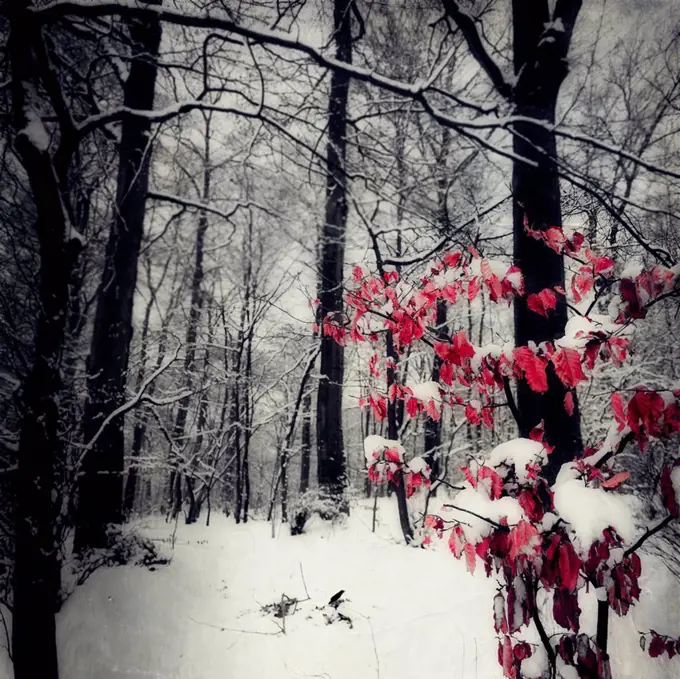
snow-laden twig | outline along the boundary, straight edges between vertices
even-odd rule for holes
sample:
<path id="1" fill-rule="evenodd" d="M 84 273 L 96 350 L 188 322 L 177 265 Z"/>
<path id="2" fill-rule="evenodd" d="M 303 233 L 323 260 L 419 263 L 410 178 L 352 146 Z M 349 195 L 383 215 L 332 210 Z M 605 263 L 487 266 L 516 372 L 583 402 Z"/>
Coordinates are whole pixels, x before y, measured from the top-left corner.
<path id="1" fill-rule="evenodd" d="M 146 401 L 161 405 L 167 405 L 187 396 L 187 394 L 183 392 L 171 398 L 165 399 L 154 399 L 146 394 L 146 391 L 151 384 L 156 379 L 178 358 L 181 344 L 178 344 L 172 357 L 165 361 L 144 380 L 137 391 L 132 398 L 111 412 L 105 419 L 96 433 L 87 443 L 83 445 L 81 454 L 76 464 L 76 469 L 80 468 L 86 455 L 93 447 L 110 423 L 118 417 L 138 406 L 141 402 Z"/>

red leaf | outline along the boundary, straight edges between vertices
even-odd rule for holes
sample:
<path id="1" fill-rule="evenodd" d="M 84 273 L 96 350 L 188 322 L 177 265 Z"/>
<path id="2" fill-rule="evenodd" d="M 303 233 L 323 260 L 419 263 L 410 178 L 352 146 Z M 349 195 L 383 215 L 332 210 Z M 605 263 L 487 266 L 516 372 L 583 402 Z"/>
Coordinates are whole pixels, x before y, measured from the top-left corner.
<path id="1" fill-rule="evenodd" d="M 476 555 L 474 547 L 471 543 L 467 542 L 464 547 L 464 549 L 466 560 L 466 564 L 468 572 L 472 574 L 475 572 L 476 562 Z"/>
<path id="2" fill-rule="evenodd" d="M 580 357 L 578 351 L 572 348 L 563 348 L 556 352 L 552 357 L 552 361 L 557 375 L 566 387 L 571 389 L 576 387 L 579 382 L 587 379 L 582 369 Z"/>
<path id="3" fill-rule="evenodd" d="M 465 331 L 460 330 L 452 337 L 452 344 L 458 355 L 463 361 L 475 357 L 475 352 L 474 348 L 467 338 Z M 457 365 L 462 365 L 462 363 L 458 363 Z"/>
<path id="4" fill-rule="evenodd" d="M 552 226 L 547 229 L 544 233 L 545 244 L 559 254 L 563 251 L 564 246 L 566 242 L 566 238 L 561 228 L 560 227 Z"/>
<path id="5" fill-rule="evenodd" d="M 490 479 L 490 498 L 493 500 L 499 499 L 501 496 L 503 488 L 503 480 L 497 472 L 490 467 L 482 466 L 478 472 L 478 481 L 485 479 Z"/>
<path id="6" fill-rule="evenodd" d="M 651 642 L 648 647 L 648 652 L 650 657 L 654 658 L 658 657 L 663 654 L 666 649 L 666 647 L 664 639 L 652 631 L 652 638 Z"/>
<path id="7" fill-rule="evenodd" d="M 501 283 L 497 276 L 493 272 L 488 260 L 484 258 L 480 263 L 480 270 L 484 281 L 490 293 L 490 298 L 492 302 L 497 302 L 500 298 L 502 294 L 502 288 Z"/>
<path id="8" fill-rule="evenodd" d="M 611 273 L 615 266 L 614 260 L 608 257 L 604 256 L 597 257 L 590 249 L 587 249 L 585 253 L 586 259 L 590 262 L 593 267 L 594 273 L 596 275 L 605 275 Z"/>
<path id="9" fill-rule="evenodd" d="M 571 289 L 575 302 L 579 303 L 592 288 L 594 284 L 594 278 L 591 267 L 585 266 L 580 269 L 578 273 L 574 274 L 571 280 Z"/>
<path id="10" fill-rule="evenodd" d="M 442 258 L 447 267 L 452 268 L 456 267 L 459 263 L 462 256 L 461 252 L 454 252 L 445 254 Z"/>
<path id="11" fill-rule="evenodd" d="M 623 401 L 621 395 L 617 392 L 613 392 L 611 398 L 611 402 L 616 421 L 618 426 L 617 427 L 618 431 L 622 431 L 625 427 L 627 422 Z"/>
<path id="12" fill-rule="evenodd" d="M 475 488 L 477 487 L 477 479 L 473 476 L 468 467 L 465 466 L 461 468 L 463 472 L 467 481 Z"/>
<path id="13" fill-rule="evenodd" d="M 470 302 L 474 300 L 479 292 L 481 286 L 480 285 L 479 277 L 475 276 L 469 281 L 467 295 Z"/>
<path id="14" fill-rule="evenodd" d="M 513 353 L 516 366 L 523 372 L 530 388 L 537 393 L 545 393 L 548 389 L 548 385 L 546 371 L 547 362 L 533 353 L 529 347 L 523 346 L 515 349 Z"/>
<path id="15" fill-rule="evenodd" d="M 556 308 L 557 296 L 553 290 L 548 287 L 537 294 L 532 294 L 527 297 L 527 305 L 529 309 L 547 318 L 548 316 L 548 312 Z"/>
<path id="16" fill-rule="evenodd" d="M 515 646 L 513 650 L 514 656 L 520 662 L 524 659 L 531 657 L 533 652 L 531 646 L 526 642 L 520 642 Z"/>
<path id="17" fill-rule="evenodd" d="M 630 472 L 626 472 L 628 471 L 618 473 L 606 480 L 600 483 L 600 487 L 603 488 L 612 490 L 618 487 L 627 480 L 630 476 Z"/>
<path id="18" fill-rule="evenodd" d="M 518 501 L 526 516 L 532 521 L 541 521 L 545 513 L 543 505 L 538 498 L 533 489 L 523 489 L 518 496 Z"/>
<path id="19" fill-rule="evenodd" d="M 639 434 L 642 427 L 647 435 L 652 436 L 658 436 L 662 433 L 661 428 L 661 421 L 663 412 L 665 409 L 665 403 L 662 397 L 656 392 L 639 389 L 630 400 L 628 404 L 628 423 L 634 433 Z"/>
<path id="20" fill-rule="evenodd" d="M 566 394 L 564 398 L 564 406 L 566 411 L 570 416 L 573 415 L 575 406 L 573 392 L 569 390 Z"/>
<path id="21" fill-rule="evenodd" d="M 369 404 L 375 415 L 376 421 L 380 421 L 384 419 L 387 415 L 387 407 L 385 398 L 381 395 L 374 396 L 373 394 L 370 394 L 368 398 Z"/>
<path id="22" fill-rule="evenodd" d="M 460 526 L 455 526 L 451 532 L 449 539 L 449 548 L 458 560 L 462 555 L 465 543 L 465 538 L 463 530 Z"/>
<path id="23" fill-rule="evenodd" d="M 579 632 L 579 621 L 581 610 L 578 604 L 578 593 L 560 589 L 554 590 L 553 609 L 553 615 L 556 623 L 561 626 L 574 632 Z"/>
<path id="24" fill-rule="evenodd" d="M 541 550 L 540 537 L 536 527 L 526 521 L 522 520 L 510 531 L 508 536 L 509 550 L 509 556 L 512 561 L 523 555 L 528 556 L 534 556 Z"/>
<path id="25" fill-rule="evenodd" d="M 581 566 L 581 562 L 570 541 L 564 541 L 560 544 L 559 551 L 559 555 L 558 559 L 560 576 L 563 588 L 569 591 L 574 591 L 578 581 L 579 570 Z"/>
<path id="26" fill-rule="evenodd" d="M 440 378 L 446 385 L 451 386 L 453 382 L 453 368 L 452 364 L 444 361 L 440 367 Z"/>
<path id="27" fill-rule="evenodd" d="M 625 304 L 625 311 L 626 315 L 633 319 L 644 318 L 647 312 L 639 297 L 635 283 L 633 280 L 627 278 L 620 280 L 619 289 L 621 297 Z"/>
<path id="28" fill-rule="evenodd" d="M 514 662 L 514 657 L 512 649 L 512 644 L 509 636 L 505 636 L 502 645 L 499 649 L 499 656 L 500 664 L 502 665 L 504 677 L 508 679 L 515 679 L 516 676 Z"/>
<path id="29" fill-rule="evenodd" d="M 467 404 L 465 410 L 465 415 L 467 420 L 473 425 L 477 425 L 481 423 L 481 419 L 480 414 L 471 404 Z"/>

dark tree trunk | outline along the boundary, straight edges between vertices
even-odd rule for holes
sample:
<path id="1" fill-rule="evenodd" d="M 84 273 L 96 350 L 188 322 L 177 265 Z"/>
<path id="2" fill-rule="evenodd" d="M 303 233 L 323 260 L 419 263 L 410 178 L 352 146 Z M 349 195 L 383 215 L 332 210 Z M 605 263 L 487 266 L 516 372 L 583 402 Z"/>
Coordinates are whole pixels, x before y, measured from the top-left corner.
<path id="1" fill-rule="evenodd" d="M 186 381 L 186 386 L 190 387 L 193 381 L 192 375 L 196 358 L 196 348 L 203 306 L 204 250 L 209 221 L 206 211 L 201 211 L 198 222 L 195 244 L 195 255 L 191 286 L 190 309 L 185 341 L 185 354 L 183 370 Z M 171 515 L 173 519 L 178 515 L 182 507 L 182 484 L 178 477 L 182 475 L 180 469 L 181 461 L 176 454 L 175 459 L 171 459 Z M 179 452 L 184 447 L 181 442 L 184 436 L 192 395 L 187 395 L 179 403 L 173 430 L 174 449 Z M 210 136 L 211 132 L 210 117 L 205 117 L 205 140 L 202 194 L 203 201 L 208 201 L 210 194 L 211 169 L 210 164 Z"/>
<path id="2" fill-rule="evenodd" d="M 565 278 L 563 257 L 525 232 L 525 218 L 531 228 L 541 230 L 562 224 L 559 181 L 555 161 L 557 151 L 555 133 L 537 125 L 519 124 L 516 128 L 513 147 L 516 154 L 534 162 L 536 167 L 517 161 L 513 167 L 513 210 L 514 258 L 524 275 L 527 295 L 538 293 L 545 288 L 564 287 Z M 558 93 L 568 69 L 566 60 L 573 27 L 581 5 L 581 0 L 574 0 L 570 3 L 559 0 L 554 13 L 562 20 L 565 30 L 554 33 L 552 41 L 546 40 L 545 25 L 550 21 L 549 0 L 513 0 L 514 68 L 518 77 L 514 92 L 515 114 L 554 123 Z M 547 472 L 553 480 L 561 465 L 582 451 L 578 406 L 570 416 L 563 405 L 567 391 L 552 369 L 548 370 L 549 390 L 544 394 L 536 394 L 523 379 L 516 388 L 523 436 L 543 419 L 547 441 L 555 446 Z M 529 310 L 524 297 L 515 301 L 515 338 L 517 346 L 553 340 L 563 335 L 567 317 L 567 309 L 564 297 L 558 294 L 557 309 L 546 318 Z"/>
<path id="3" fill-rule="evenodd" d="M 404 476 L 402 473 L 392 485 L 397 501 L 400 524 L 404 538 L 407 544 L 413 540 L 413 532 L 408 510 Z M 386 371 L 387 379 L 387 388 L 388 394 L 391 386 L 397 382 L 397 376 L 395 366 L 398 358 L 394 346 L 393 334 L 388 331 L 386 339 L 386 353 L 389 363 Z M 398 399 L 388 400 L 387 412 L 388 430 L 388 440 L 399 440 L 399 422 Z"/>
<path id="4" fill-rule="evenodd" d="M 345 172 L 347 144 L 347 113 L 350 77 L 339 71 L 332 71 L 328 123 L 326 209 L 321 244 L 319 306 L 318 314 L 321 336 L 320 380 L 318 389 L 316 430 L 317 434 L 318 477 L 320 492 L 336 498 L 345 508 L 345 503 L 341 502 L 347 482 L 342 425 L 342 397 L 344 374 L 344 351 L 342 346 L 323 333 L 324 318 L 341 320 L 343 309 L 343 286 L 345 235 L 348 209 L 347 198 L 347 178 Z M 336 48 L 336 58 L 347 63 L 352 63 L 351 17 L 353 0 L 334 0 L 334 37 Z"/>
<path id="5" fill-rule="evenodd" d="M 58 552 L 54 537 L 55 519 L 52 499 L 54 462 L 59 450 L 58 423 L 59 418 L 58 399 L 61 388 L 60 361 L 64 347 L 69 294 L 69 283 L 78 249 L 71 237 L 69 222 L 65 209 L 66 200 L 60 191 L 57 174 L 48 149 L 46 134 L 34 120 L 41 114 L 37 94 L 42 74 L 49 68 L 40 30 L 30 18 L 24 15 L 27 3 L 16 3 L 10 14 L 10 33 L 7 48 L 12 70 L 12 118 L 15 131 L 14 148 L 27 174 L 36 210 L 36 228 L 39 244 L 38 298 L 40 303 L 35 332 L 34 362 L 24 383 L 21 395 L 22 415 L 16 473 L 16 519 L 12 646 L 15 679 L 58 679 L 58 669 L 55 633 L 55 613 L 59 581 Z"/>
<path id="6" fill-rule="evenodd" d="M 115 217 L 110 233 L 95 318 L 91 349 L 88 361 L 88 397 L 84 417 L 84 432 L 86 442 L 93 439 L 108 416 L 124 403 L 126 380 L 132 332 L 133 301 L 137 278 L 137 263 L 143 232 L 151 150 L 149 139 L 152 122 L 142 117 L 129 117 L 122 122 Z M 74 545 L 76 550 L 106 545 L 106 525 L 123 521 L 124 418 L 120 416 L 110 422 L 85 456 L 80 474 Z M 124 105 L 132 109 L 151 110 L 153 106 L 157 67 L 156 63 L 161 35 L 160 21 L 150 17 L 143 20 L 132 19 L 130 30 L 134 54 L 124 92 Z M 160 4 L 159 0 L 148 0 L 150 4 Z"/>
<path id="7" fill-rule="evenodd" d="M 145 415 L 141 412 L 133 430 L 133 440 L 129 466 L 124 488 L 123 510 L 126 517 L 130 516 L 133 511 L 138 477 L 137 460 L 141 452 L 145 433 Z M 157 295 L 153 294 L 146 307 L 142 326 L 140 366 L 136 382 L 137 391 L 142 385 L 146 376 L 147 344 L 151 312 Z"/>

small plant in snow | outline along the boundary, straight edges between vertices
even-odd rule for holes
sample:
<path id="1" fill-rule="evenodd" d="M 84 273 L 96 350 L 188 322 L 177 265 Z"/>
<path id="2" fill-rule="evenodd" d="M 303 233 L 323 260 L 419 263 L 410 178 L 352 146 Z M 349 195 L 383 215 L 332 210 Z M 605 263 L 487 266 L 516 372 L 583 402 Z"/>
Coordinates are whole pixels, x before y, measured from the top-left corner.
<path id="1" fill-rule="evenodd" d="M 527 431 L 514 404 L 510 380 L 524 381 L 533 392 L 544 394 L 557 387 L 564 392 L 563 408 L 567 417 L 578 417 L 576 388 L 586 381 L 598 361 L 621 365 L 626 360 L 634 322 L 645 317 L 649 308 L 663 299 L 680 292 L 680 267 L 626 268 L 617 277 L 615 262 L 585 247 L 583 235 L 556 227 L 536 231 L 525 225 L 529 234 L 574 262 L 569 291 L 558 286 L 526 295 L 527 308 L 546 319 L 568 296 L 576 305 L 594 292 L 596 297 L 586 313 L 572 316 L 562 338 L 527 346 L 474 346 L 462 329 L 445 337 L 433 331 L 437 301 L 475 300 L 484 286 L 492 303 L 510 302 L 526 293 L 520 269 L 481 257 L 473 250 L 446 254 L 415 282 L 403 280 L 395 270 L 374 277 L 358 267 L 354 270 L 355 287 L 347 296 L 349 315 L 344 322 L 326 319 L 323 332 L 339 341 L 368 342 L 378 347 L 385 330 L 391 335 L 398 356 L 415 343 L 429 343 L 440 360 L 440 381 L 407 387 L 392 380 L 386 394 L 376 389 L 360 402 L 380 420 L 387 417 L 389 405 L 401 400 L 410 417 L 424 415 L 438 421 L 445 406 L 460 410 L 471 424 L 494 427 L 495 395 L 503 392 L 524 437 L 497 446 L 483 464 L 474 463 L 464 469 L 465 487 L 439 513 L 429 512 L 423 520 L 423 544 L 448 533 L 449 548 L 457 558 L 464 558 L 471 574 L 481 562 L 487 576 L 495 576 L 500 584 L 493 603 L 493 624 L 499 638 L 498 659 L 508 679 L 551 677 L 609 679 L 611 670 L 607 646 L 609 610 L 622 617 L 639 598 L 641 565 L 637 551 L 647 539 L 680 515 L 680 458 L 664 470 L 660 484 L 668 516 L 636 540 L 630 508 L 617 492 L 629 477 L 627 472 L 613 473 L 610 461 L 634 440 L 644 452 L 648 440 L 680 433 L 680 390 L 661 391 L 641 385 L 631 392 L 611 394 L 612 423 L 607 438 L 557 469 L 549 462 L 553 446 L 541 424 Z M 404 484 L 408 498 L 431 484 L 431 469 L 421 457 L 407 462 L 401 442 L 370 435 L 364 443 L 369 479 L 375 483 Z M 642 635 L 642 644 L 652 656 L 673 655 L 679 650 L 677 641 L 651 631 Z M 579 593 L 588 593 L 598 599 L 598 624 L 592 636 L 581 627 Z M 377 378 L 383 366 L 394 371 L 394 358 L 375 350 L 368 367 Z M 597 299 L 609 295 L 609 315 L 591 314 Z M 561 632 L 548 635 L 546 615 Z M 475 399 L 464 399 L 469 390 L 475 391 Z"/>
<path id="2" fill-rule="evenodd" d="M 306 525 L 310 518 L 315 515 L 326 521 L 334 522 L 344 520 L 345 514 L 342 505 L 339 504 L 336 499 L 329 497 L 325 497 L 316 490 L 309 490 L 302 494 L 292 503 L 291 510 L 291 520 L 290 529 L 292 535 L 298 535 L 303 533 Z"/>

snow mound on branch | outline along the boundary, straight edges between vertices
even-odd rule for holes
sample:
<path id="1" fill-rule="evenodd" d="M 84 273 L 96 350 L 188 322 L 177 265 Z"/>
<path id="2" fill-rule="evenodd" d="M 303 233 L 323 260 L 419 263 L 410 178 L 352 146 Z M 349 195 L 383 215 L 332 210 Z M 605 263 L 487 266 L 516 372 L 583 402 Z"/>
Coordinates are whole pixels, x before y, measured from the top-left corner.
<path id="1" fill-rule="evenodd" d="M 369 464 L 375 460 L 376 456 L 386 449 L 396 450 L 399 454 L 401 459 L 403 460 L 405 452 L 404 448 L 398 440 L 391 440 L 378 435 L 368 435 L 364 441 L 364 449 L 365 457 Z"/>
<path id="2" fill-rule="evenodd" d="M 634 331 L 634 327 L 624 328 L 619 324 L 616 323 L 608 316 L 597 314 L 592 314 L 589 316 L 572 316 L 568 321 L 565 327 L 564 336 L 554 341 L 557 347 L 568 348 L 583 349 L 589 341 L 599 332 L 603 332 L 609 334 L 615 333 L 620 336 L 631 335 Z"/>
<path id="3" fill-rule="evenodd" d="M 423 457 L 417 456 L 412 459 L 407 465 L 409 470 L 414 473 L 421 473 L 426 474 L 429 468 L 427 461 Z"/>
<path id="4" fill-rule="evenodd" d="M 504 352 L 504 347 L 492 343 L 479 347 L 475 347 L 475 354 L 471 361 L 471 366 L 474 371 L 479 370 L 484 359 L 488 356 L 496 360 L 500 359 Z M 509 355 L 512 356 L 512 346 L 509 350 Z"/>
<path id="5" fill-rule="evenodd" d="M 503 443 L 494 448 L 487 462 L 489 466 L 496 468 L 502 476 L 502 469 L 498 470 L 498 467 L 502 465 L 514 465 L 517 478 L 521 482 L 527 482 L 527 473 L 526 468 L 527 464 L 533 464 L 537 463 L 542 466 L 547 460 L 547 451 L 542 443 L 530 439 L 522 438 L 518 438 Z"/>
<path id="6" fill-rule="evenodd" d="M 410 388 L 413 396 L 418 400 L 424 403 L 431 401 L 437 403 L 441 403 L 440 388 L 439 383 L 432 381 L 429 381 L 412 385 Z"/>
<path id="7" fill-rule="evenodd" d="M 490 499 L 486 490 L 481 486 L 477 488 L 467 488 L 456 495 L 452 506 L 445 507 L 447 518 L 457 521 L 463 524 L 466 539 L 473 544 L 480 541 L 490 534 L 495 527 L 490 521 L 497 524 L 505 517 L 511 526 L 524 518 L 523 510 L 516 499 L 508 496 L 495 500 Z"/>
<path id="8" fill-rule="evenodd" d="M 571 474 L 561 472 L 553 488 L 555 509 L 561 518 L 568 523 L 576 538 L 576 547 L 580 549 L 582 555 L 586 554 L 592 544 L 603 538 L 602 531 L 612 527 L 625 542 L 631 542 L 634 536 L 635 528 L 631 510 L 623 498 L 599 488 L 587 487 L 581 479 L 571 478 Z"/>

